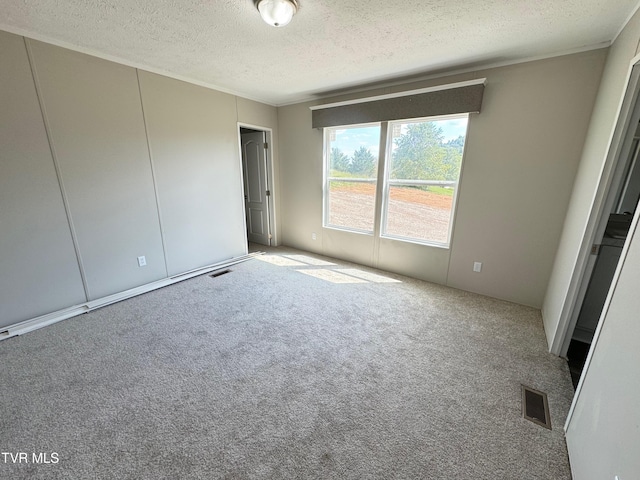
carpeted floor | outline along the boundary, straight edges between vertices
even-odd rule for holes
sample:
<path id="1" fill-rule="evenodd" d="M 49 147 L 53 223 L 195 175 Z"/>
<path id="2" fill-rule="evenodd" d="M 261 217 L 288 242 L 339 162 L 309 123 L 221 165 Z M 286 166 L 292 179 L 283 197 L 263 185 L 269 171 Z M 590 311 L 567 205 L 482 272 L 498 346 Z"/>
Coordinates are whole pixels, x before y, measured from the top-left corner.
<path id="1" fill-rule="evenodd" d="M 562 427 L 574 392 L 566 361 L 548 354 L 539 310 L 287 249 L 269 249 L 268 255 L 231 267 L 232 272 L 213 278 L 201 276 L 0 343 L 0 452 L 27 452 L 29 463 L 11 463 L 11 457 L 0 455 L 0 479 L 468 479 L 571 479 Z M 553 430 L 548 430 L 521 418 L 520 383 L 548 393 Z M 57 453 L 58 463 L 32 464 L 32 453 Z"/>

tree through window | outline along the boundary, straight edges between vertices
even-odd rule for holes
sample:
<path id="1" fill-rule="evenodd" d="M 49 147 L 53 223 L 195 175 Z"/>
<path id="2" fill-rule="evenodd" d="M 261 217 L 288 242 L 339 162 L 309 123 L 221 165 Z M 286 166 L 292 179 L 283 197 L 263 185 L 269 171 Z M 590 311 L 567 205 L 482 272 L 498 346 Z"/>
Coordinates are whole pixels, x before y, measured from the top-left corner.
<path id="1" fill-rule="evenodd" d="M 448 245 L 451 231 L 453 212 L 462 162 L 468 116 L 461 117 L 436 120 L 389 122 L 389 139 L 387 143 L 387 170 L 383 211 L 382 235 L 421 242 Z"/>

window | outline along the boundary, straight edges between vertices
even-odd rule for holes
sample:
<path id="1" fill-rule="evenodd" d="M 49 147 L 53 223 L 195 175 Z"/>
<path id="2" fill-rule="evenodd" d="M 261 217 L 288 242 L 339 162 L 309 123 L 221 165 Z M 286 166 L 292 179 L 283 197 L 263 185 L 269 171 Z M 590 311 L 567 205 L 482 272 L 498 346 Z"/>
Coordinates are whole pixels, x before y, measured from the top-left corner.
<path id="1" fill-rule="evenodd" d="M 324 226 L 357 231 L 393 239 L 440 246 L 449 246 L 468 121 L 468 114 L 441 117 L 384 122 L 377 124 L 325 128 L 325 207 Z M 377 169 L 384 169 L 384 185 L 377 185 Z M 380 138 L 383 131 L 387 131 L 385 139 Z M 380 218 L 376 218 L 376 211 L 381 212 Z M 383 149 L 382 155 L 377 151 Z"/>
<path id="2" fill-rule="evenodd" d="M 455 201 L 462 162 L 468 115 L 451 118 L 434 120 L 417 120 L 389 122 L 387 148 L 387 166 L 385 179 L 382 230 L 383 236 L 445 246 L 449 244 Z"/>
<path id="3" fill-rule="evenodd" d="M 378 153 L 380 141 L 380 124 L 374 124 L 325 129 L 325 226 L 358 231 L 373 233 L 374 227 L 375 205 L 379 157 Z"/>

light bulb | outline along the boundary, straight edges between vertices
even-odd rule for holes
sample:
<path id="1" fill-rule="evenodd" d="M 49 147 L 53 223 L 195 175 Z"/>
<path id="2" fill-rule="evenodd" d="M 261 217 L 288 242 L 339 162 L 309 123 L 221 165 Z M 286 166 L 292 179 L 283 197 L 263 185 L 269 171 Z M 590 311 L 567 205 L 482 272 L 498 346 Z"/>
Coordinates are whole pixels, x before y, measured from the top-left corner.
<path id="1" fill-rule="evenodd" d="M 291 20 L 297 9 L 296 3 L 290 0 L 260 0 L 257 5 L 257 7 L 263 20 L 270 25 L 277 27 L 282 27 L 287 25 Z"/>

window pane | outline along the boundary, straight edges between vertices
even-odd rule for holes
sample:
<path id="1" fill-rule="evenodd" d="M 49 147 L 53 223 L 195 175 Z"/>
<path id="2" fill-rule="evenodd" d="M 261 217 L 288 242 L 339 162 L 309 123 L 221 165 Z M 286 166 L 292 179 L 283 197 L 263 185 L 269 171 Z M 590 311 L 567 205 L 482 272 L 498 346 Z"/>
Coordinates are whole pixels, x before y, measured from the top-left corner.
<path id="1" fill-rule="evenodd" d="M 361 126 L 332 128 L 326 129 L 325 154 L 327 161 L 325 200 L 326 215 L 325 223 L 331 226 L 349 229 L 363 230 L 369 232 L 374 231 L 375 195 L 379 154 L 380 125 Z"/>
<path id="2" fill-rule="evenodd" d="M 389 144 L 387 180 L 389 184 L 384 204 L 386 222 L 383 226 L 383 234 L 402 237 L 421 242 L 448 244 L 453 202 L 461 168 L 468 116 L 438 120 L 422 121 L 389 122 Z"/>
<path id="3" fill-rule="evenodd" d="M 445 120 L 410 122 L 394 122 L 389 125 L 391 139 L 390 178 L 395 179 L 418 180 L 443 180 L 457 181 L 459 176 L 466 133 L 467 117 Z"/>
<path id="4" fill-rule="evenodd" d="M 387 212 L 387 221 L 385 233 L 389 235 L 403 237 L 420 241 L 439 243 L 448 243 L 449 226 L 455 189 L 448 187 L 423 187 L 391 186 L 389 190 L 389 198 Z"/>
<path id="5" fill-rule="evenodd" d="M 375 179 L 377 173 L 380 125 L 372 126 L 346 127 L 327 129 L 329 137 L 328 145 L 329 151 L 329 177 L 338 177 L 366 178 Z"/>
<path id="6" fill-rule="evenodd" d="M 332 226 L 369 231 L 373 231 L 373 227 L 375 208 L 375 183 L 357 183 L 345 181 L 329 181 L 329 208 L 328 223 Z"/>

